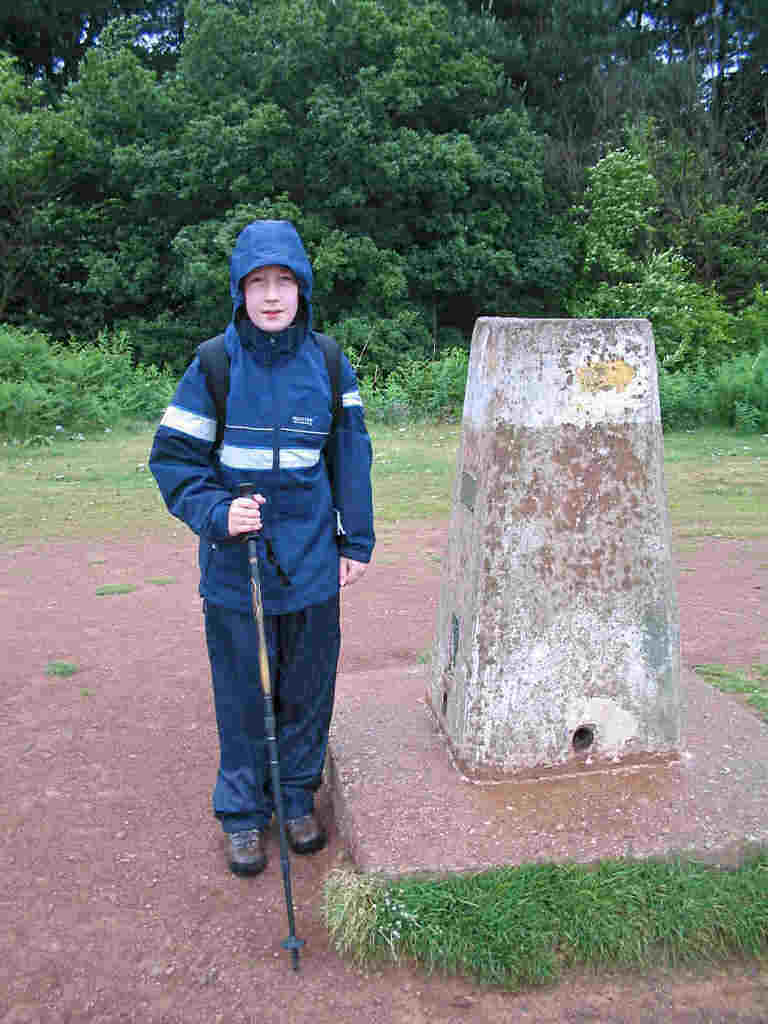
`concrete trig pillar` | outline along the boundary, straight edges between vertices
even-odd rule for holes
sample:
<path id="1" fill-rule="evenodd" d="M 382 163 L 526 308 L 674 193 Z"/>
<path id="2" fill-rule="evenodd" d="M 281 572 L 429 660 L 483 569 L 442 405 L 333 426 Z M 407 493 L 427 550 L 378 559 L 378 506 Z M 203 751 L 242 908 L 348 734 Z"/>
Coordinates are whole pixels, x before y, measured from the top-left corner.
<path id="1" fill-rule="evenodd" d="M 654 344 L 650 324 L 644 320 L 539 320 L 486 317 L 477 321 L 473 337 L 449 540 L 440 599 L 429 701 L 462 770 L 472 777 L 532 776 L 577 768 L 650 759 L 677 749 L 680 732 L 680 674 L 679 629 L 663 475 L 663 450 Z"/>

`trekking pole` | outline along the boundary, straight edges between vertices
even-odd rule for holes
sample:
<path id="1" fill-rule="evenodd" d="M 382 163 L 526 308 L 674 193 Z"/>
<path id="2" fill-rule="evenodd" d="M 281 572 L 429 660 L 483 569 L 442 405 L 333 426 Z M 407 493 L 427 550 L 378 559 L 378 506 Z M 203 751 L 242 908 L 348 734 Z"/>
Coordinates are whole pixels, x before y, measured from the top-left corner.
<path id="1" fill-rule="evenodd" d="M 280 856 L 289 931 L 289 936 L 281 945 L 291 953 L 293 970 L 299 969 L 299 950 L 305 945 L 304 941 L 296 937 L 290 870 L 289 849 L 286 834 L 284 810 L 281 789 L 275 715 L 268 655 L 265 636 L 261 584 L 258 560 L 258 533 L 247 534 L 247 542 L 253 614 L 258 633 L 260 678 L 265 708 L 265 731 L 269 755 L 272 788 L 279 828 Z M 250 483 L 240 484 L 240 497 L 246 497 L 255 493 L 256 486 Z"/>

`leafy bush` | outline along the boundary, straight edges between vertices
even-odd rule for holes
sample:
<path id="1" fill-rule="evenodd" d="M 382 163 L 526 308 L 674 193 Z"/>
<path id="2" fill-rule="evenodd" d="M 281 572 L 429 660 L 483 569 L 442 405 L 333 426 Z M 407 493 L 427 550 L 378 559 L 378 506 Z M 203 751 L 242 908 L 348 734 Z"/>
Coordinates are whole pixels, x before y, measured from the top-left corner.
<path id="1" fill-rule="evenodd" d="M 325 331 L 336 339 L 355 367 L 361 377 L 376 380 L 381 374 L 386 378 L 407 355 L 417 357 L 427 353 L 431 346 L 431 337 L 420 312 L 410 309 L 403 309 L 393 318 L 348 317 L 335 324 L 324 326 Z"/>
<path id="2" fill-rule="evenodd" d="M 735 330 L 738 341 L 738 347 L 740 351 L 757 353 L 763 345 L 768 344 L 768 291 L 760 286 L 756 286 L 753 293 L 753 301 L 749 306 L 745 307 L 736 321 Z"/>
<path id="3" fill-rule="evenodd" d="M 573 231 L 583 257 L 580 279 L 574 284 L 568 305 L 570 314 L 576 317 L 607 318 L 645 317 L 652 322 L 658 358 L 665 369 L 676 370 L 714 366 L 747 348 L 755 352 L 754 339 L 740 335 L 735 319 L 714 287 L 705 286 L 695 279 L 695 267 L 675 247 L 660 251 L 652 247 L 654 232 L 653 219 L 657 210 L 658 186 L 645 158 L 622 149 L 608 154 L 589 171 L 584 207 L 573 210 L 577 218 L 584 217 L 584 222 Z M 763 326 L 767 317 L 764 308 L 757 312 Z"/>
<path id="4" fill-rule="evenodd" d="M 733 318 L 714 289 L 700 285 L 692 279 L 690 267 L 681 255 L 671 250 L 654 254 L 647 260 L 637 281 L 612 284 L 603 282 L 589 295 L 581 298 L 572 306 L 571 314 L 578 317 L 612 318 L 645 317 L 652 323 L 657 354 L 662 365 L 670 369 L 688 369 L 701 366 L 714 367 L 738 349 L 738 342 Z"/>
<path id="5" fill-rule="evenodd" d="M 169 375 L 153 367 L 132 366 L 130 345 L 124 332 L 110 336 L 103 332 L 96 344 L 71 343 L 67 346 L 51 342 L 41 333 L 0 325 L 0 434 L 20 439 L 49 435 L 58 427 L 75 431 L 111 426 L 121 421 L 153 419 L 159 415 L 173 393 L 173 382 Z"/>
<path id="6" fill-rule="evenodd" d="M 372 419 L 390 423 L 410 419 L 455 419 L 461 416 L 466 386 L 469 354 L 466 349 L 456 347 L 450 349 L 438 359 L 432 360 L 410 358 L 396 367 L 380 385 L 375 380 L 363 385 L 363 396 L 367 413 Z"/>
<path id="7" fill-rule="evenodd" d="M 673 372 L 660 368 L 659 385 L 663 426 L 667 430 L 690 429 L 709 424 L 717 424 L 750 433 L 768 430 L 768 346 L 757 355 L 742 354 L 724 362 L 711 371 L 702 369 Z"/>
<path id="8" fill-rule="evenodd" d="M 743 354 L 722 364 L 715 373 L 713 383 L 713 412 L 718 423 L 748 432 L 768 431 L 768 347 L 764 347 L 757 355 Z"/>
<path id="9" fill-rule="evenodd" d="M 712 376 L 703 370 L 681 371 L 671 372 L 660 366 L 659 371 L 659 388 L 662 422 L 665 430 L 682 430 L 693 429 L 712 420 Z"/>
<path id="10" fill-rule="evenodd" d="M 587 172 L 588 181 L 584 197 L 585 207 L 573 211 L 587 217 L 580 233 L 584 252 L 584 270 L 586 274 L 614 282 L 636 277 L 639 254 L 645 251 L 652 233 L 651 222 L 658 205 L 659 188 L 646 159 L 622 148 L 609 153 Z"/>
<path id="11" fill-rule="evenodd" d="M 118 329 L 125 332 L 130 340 L 133 362 L 148 365 L 152 364 L 170 372 L 175 379 L 179 378 L 190 363 L 196 348 L 200 343 L 224 330 L 229 316 L 229 311 L 225 306 L 221 315 L 216 318 L 217 309 L 208 323 L 191 322 L 183 318 L 165 314 L 154 320 L 135 319 L 123 321 L 118 325 Z"/>
<path id="12" fill-rule="evenodd" d="M 364 379 L 360 383 L 360 391 L 364 404 L 367 418 L 371 421 L 391 425 L 406 422 L 416 418 L 415 411 L 411 408 L 407 394 L 400 384 L 391 378 L 378 386 L 373 381 Z"/>
<path id="13" fill-rule="evenodd" d="M 458 348 L 452 348 L 437 360 L 409 359 L 395 370 L 392 376 L 401 386 L 408 397 L 410 406 L 423 415 L 433 417 L 452 418 L 461 412 L 465 393 L 468 364 L 468 351 Z"/>

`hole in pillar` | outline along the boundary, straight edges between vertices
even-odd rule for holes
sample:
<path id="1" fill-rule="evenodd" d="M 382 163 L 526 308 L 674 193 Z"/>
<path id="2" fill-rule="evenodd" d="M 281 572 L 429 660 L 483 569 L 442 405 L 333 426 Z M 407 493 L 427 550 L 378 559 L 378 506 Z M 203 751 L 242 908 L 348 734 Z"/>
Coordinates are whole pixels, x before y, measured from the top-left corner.
<path id="1" fill-rule="evenodd" d="M 595 725 L 582 725 L 575 730 L 573 734 L 572 741 L 573 750 L 578 753 L 588 750 L 594 742 L 595 736 Z"/>
<path id="2" fill-rule="evenodd" d="M 448 700 L 448 694 L 447 690 L 444 690 L 442 696 L 442 715 L 446 716 L 447 712 Z"/>

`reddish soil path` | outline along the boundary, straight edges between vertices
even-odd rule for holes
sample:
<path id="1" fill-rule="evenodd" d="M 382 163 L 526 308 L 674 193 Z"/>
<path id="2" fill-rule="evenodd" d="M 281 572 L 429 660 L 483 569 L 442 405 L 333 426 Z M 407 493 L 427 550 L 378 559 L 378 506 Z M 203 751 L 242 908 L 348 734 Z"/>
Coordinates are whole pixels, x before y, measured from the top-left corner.
<path id="1" fill-rule="evenodd" d="M 360 971 L 333 952 L 319 914 L 322 880 L 345 856 L 330 820 L 330 847 L 314 857 L 292 860 L 298 932 L 308 942 L 297 975 L 279 945 L 287 933 L 275 837 L 266 874 L 251 880 L 237 879 L 226 871 L 223 843 L 208 808 L 216 763 L 216 745 L 191 537 L 27 547 L 0 552 L 0 620 L 5 656 L 2 674 L 2 875 L 0 879 L 0 1024 L 195 1024 L 310 1021 L 314 1024 L 412 1024 L 416 1022 L 665 1022 L 726 1024 L 768 1022 L 768 967 L 751 965 L 694 974 L 660 971 L 641 977 L 571 977 L 555 988 L 510 994 L 402 967 Z M 371 573 L 344 598 L 344 673 L 352 673 L 386 661 L 414 665 L 431 644 L 444 530 L 433 525 L 411 524 L 383 536 Z M 768 662 L 768 543 L 710 541 L 679 558 L 683 654 L 686 664 Z M 80 670 L 68 679 L 45 674 L 53 660 L 72 661 Z M 117 596 L 97 596 L 104 583 L 132 583 L 137 589 Z M 321 814 L 331 814 L 327 793 L 320 799 Z"/>

